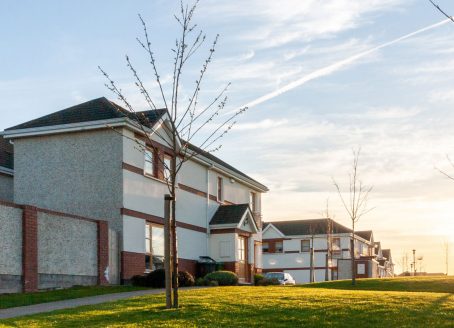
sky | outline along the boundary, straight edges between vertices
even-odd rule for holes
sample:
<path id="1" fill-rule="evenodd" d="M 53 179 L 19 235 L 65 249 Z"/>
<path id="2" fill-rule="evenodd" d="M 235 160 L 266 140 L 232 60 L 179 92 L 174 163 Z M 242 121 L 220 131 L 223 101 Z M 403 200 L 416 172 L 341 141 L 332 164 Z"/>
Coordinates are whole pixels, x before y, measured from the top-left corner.
<path id="1" fill-rule="evenodd" d="M 373 210 L 359 220 L 358 229 L 371 230 L 384 248 L 390 248 L 399 273 L 402 256 L 414 249 L 423 259 L 418 265 L 423 271 L 446 272 L 443 242 L 450 242 L 450 274 L 454 274 L 454 182 L 441 175 L 435 167 L 454 174 L 446 155 L 454 156 L 454 112 L 454 23 L 439 23 L 446 19 L 425 0 L 286 0 L 276 1 L 254 0 L 201 0 L 194 19 L 210 41 L 219 33 L 220 38 L 201 89 L 200 104 L 206 104 L 230 81 L 226 110 L 227 114 L 247 104 L 252 105 L 239 119 L 234 129 L 222 139 L 222 147 L 216 155 L 268 186 L 270 191 L 263 196 L 263 216 L 266 221 L 321 218 L 328 199 L 333 219 L 347 226 L 351 224 L 333 185 L 333 178 L 346 190 L 352 159 L 352 150 L 361 147 L 359 166 L 361 181 L 373 187 L 368 205 Z M 147 108 L 125 64 L 125 54 L 129 56 L 153 94 L 156 90 L 150 65 L 135 39 L 142 33 L 137 14 L 141 14 L 149 26 L 151 40 L 165 89 L 170 85 L 172 54 L 170 50 L 178 33 L 178 26 L 172 15 L 180 8 L 178 1 L 46 1 L 19 1 L 5 0 L 0 2 L 0 86 L 1 110 L 0 130 L 91 99 L 103 96 L 115 101 L 97 67 L 101 65 L 121 87 L 137 110 Z M 187 100 L 209 47 L 208 42 L 187 65 L 182 86 L 182 102 Z M 438 0 L 448 13 L 454 14 L 454 6 L 450 0 Z"/>

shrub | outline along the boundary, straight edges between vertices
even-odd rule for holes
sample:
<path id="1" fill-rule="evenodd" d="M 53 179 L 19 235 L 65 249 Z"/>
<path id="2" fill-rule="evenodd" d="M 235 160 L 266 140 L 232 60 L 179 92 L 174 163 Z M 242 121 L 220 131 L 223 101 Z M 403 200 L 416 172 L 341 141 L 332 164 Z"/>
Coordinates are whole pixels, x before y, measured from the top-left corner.
<path id="1" fill-rule="evenodd" d="M 159 269 L 152 271 L 145 276 L 145 286 L 147 287 L 160 288 L 164 288 L 165 286 L 165 270 L 163 269 Z"/>
<path id="2" fill-rule="evenodd" d="M 260 281 L 264 279 L 264 276 L 260 274 L 255 274 L 254 277 L 254 283 L 255 285 L 259 285 Z"/>
<path id="3" fill-rule="evenodd" d="M 258 285 L 261 286 L 278 285 L 280 285 L 279 280 L 275 278 L 270 279 L 268 278 L 263 278 L 263 279 L 259 281 Z"/>
<path id="4" fill-rule="evenodd" d="M 230 286 L 237 285 L 238 283 L 238 278 L 236 274 L 232 272 L 228 271 L 216 271 L 206 275 L 204 279 L 209 282 L 212 281 L 217 281 L 220 287 L 221 286 Z"/>
<path id="5" fill-rule="evenodd" d="M 195 282 L 194 278 L 189 272 L 185 271 L 179 271 L 178 274 L 178 285 L 181 287 L 189 287 L 194 286 Z"/>
<path id="6" fill-rule="evenodd" d="M 205 279 L 204 279 L 200 277 L 196 279 L 195 284 L 197 286 L 206 286 L 206 282 Z"/>
<path id="7" fill-rule="evenodd" d="M 209 280 L 208 286 L 210 286 L 214 287 L 219 286 L 219 285 L 218 281 L 214 280 L 210 281 Z"/>
<path id="8" fill-rule="evenodd" d="M 136 275 L 131 278 L 131 284 L 134 286 L 145 286 L 145 279 L 146 277 L 142 275 Z"/>

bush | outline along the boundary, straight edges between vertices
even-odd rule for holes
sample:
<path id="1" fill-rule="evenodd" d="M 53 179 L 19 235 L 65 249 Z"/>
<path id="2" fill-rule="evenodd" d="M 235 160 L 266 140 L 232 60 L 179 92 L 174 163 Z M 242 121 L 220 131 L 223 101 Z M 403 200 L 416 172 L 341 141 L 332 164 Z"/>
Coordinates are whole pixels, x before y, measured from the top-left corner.
<path id="1" fill-rule="evenodd" d="M 218 286 L 230 286 L 237 285 L 238 283 L 238 278 L 236 274 L 232 272 L 228 271 L 218 271 L 207 274 L 204 279 L 208 282 L 215 281 L 220 285 Z"/>
<path id="2" fill-rule="evenodd" d="M 209 280 L 208 286 L 210 286 L 214 287 L 219 286 L 219 285 L 218 281 L 214 280 L 210 281 Z"/>
<path id="3" fill-rule="evenodd" d="M 159 269 L 152 271 L 145 276 L 145 281 L 146 287 L 160 288 L 164 288 L 165 286 L 165 270 L 163 269 Z"/>
<path id="4" fill-rule="evenodd" d="M 194 286 L 195 282 L 194 278 L 189 272 L 185 271 L 179 271 L 178 274 L 178 285 L 181 287 L 189 287 Z"/>
<path id="5" fill-rule="evenodd" d="M 204 279 L 200 277 L 201 278 L 197 278 L 195 282 L 195 285 L 198 286 L 206 286 L 206 283 L 205 279 Z"/>
<path id="6" fill-rule="evenodd" d="M 134 286 L 145 286 L 145 276 L 141 275 L 136 275 L 131 278 L 131 284 Z"/>
<path id="7" fill-rule="evenodd" d="M 279 280 L 275 278 L 270 279 L 268 278 L 264 278 L 258 282 L 258 285 L 261 286 L 278 285 L 280 285 Z"/>
<path id="8" fill-rule="evenodd" d="M 261 274 L 255 274 L 254 277 L 254 283 L 255 285 L 259 285 L 260 281 L 264 279 L 264 276 Z"/>

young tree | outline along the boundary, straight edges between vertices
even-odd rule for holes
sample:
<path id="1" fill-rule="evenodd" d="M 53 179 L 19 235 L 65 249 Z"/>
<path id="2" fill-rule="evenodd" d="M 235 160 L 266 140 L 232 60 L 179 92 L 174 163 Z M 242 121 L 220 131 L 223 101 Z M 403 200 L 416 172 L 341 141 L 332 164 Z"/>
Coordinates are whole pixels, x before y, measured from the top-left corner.
<path id="1" fill-rule="evenodd" d="M 208 49 L 208 53 L 195 80 L 195 84 L 186 99 L 182 94 L 183 75 L 188 64 L 194 56 L 206 44 L 206 35 L 193 22 L 198 0 L 191 5 L 184 4 L 181 0 L 179 12 L 174 17 L 179 27 L 179 34 L 172 49 L 172 62 L 171 83 L 167 84 L 162 81 L 151 42 L 149 30 L 143 18 L 139 15 L 140 22 L 143 29 L 143 38 L 137 38 L 137 42 L 147 56 L 158 92 L 158 97 L 145 85 L 144 80 L 134 66 L 130 57 L 126 55 L 126 65 L 134 79 L 134 84 L 144 99 L 150 111 L 146 112 L 141 112 L 128 100 L 126 95 L 106 71 L 98 67 L 107 80 L 106 86 L 124 105 L 128 111 L 127 115 L 135 118 L 134 123 L 141 131 L 146 140 L 146 147 L 135 138 L 128 138 L 136 143 L 138 149 L 148 156 L 147 147 L 151 147 L 160 166 L 164 168 L 165 178 L 169 193 L 166 203 L 172 208 L 166 210 L 169 216 L 170 231 L 165 231 L 166 239 L 171 241 L 171 245 L 165 244 L 166 254 L 171 249 L 171 256 L 166 256 L 166 293 L 167 307 L 178 307 L 179 303 L 178 294 L 178 262 L 176 224 L 177 179 L 179 173 L 185 162 L 198 155 L 215 152 L 221 148 L 220 141 L 232 128 L 237 123 L 235 119 L 245 111 L 247 107 L 241 108 L 233 112 L 223 113 L 227 100 L 226 92 L 231 83 L 226 84 L 212 99 L 204 104 L 201 100 L 201 88 L 208 68 L 211 64 L 219 36 L 215 37 Z M 163 157 L 156 145 L 156 138 L 172 151 L 170 159 Z M 155 128 L 156 122 L 152 120 L 153 113 L 159 113 L 161 106 L 168 115 L 160 116 L 158 124 L 159 128 Z M 195 137 L 202 138 L 197 147 L 193 145 Z M 169 290 L 173 285 L 173 297 Z"/>
<path id="2" fill-rule="evenodd" d="M 343 205 L 347 212 L 352 224 L 351 254 L 352 274 L 352 285 L 356 285 L 355 246 L 355 227 L 359 219 L 372 210 L 374 208 L 368 208 L 367 203 L 369 195 L 372 190 L 373 186 L 365 186 L 359 178 L 358 165 L 361 148 L 356 149 L 358 150 L 353 150 L 353 157 L 352 170 L 349 176 L 349 184 L 348 197 L 347 200 L 339 185 L 333 177 L 333 183 L 335 187 Z"/>

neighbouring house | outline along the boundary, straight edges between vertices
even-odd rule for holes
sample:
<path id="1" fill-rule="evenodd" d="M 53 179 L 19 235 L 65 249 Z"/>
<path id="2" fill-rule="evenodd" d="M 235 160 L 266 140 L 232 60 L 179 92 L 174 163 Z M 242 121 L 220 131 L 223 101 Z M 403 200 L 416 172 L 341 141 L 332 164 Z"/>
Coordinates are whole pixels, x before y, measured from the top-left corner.
<path id="1" fill-rule="evenodd" d="M 7 281 L 13 291 L 20 281 L 26 290 L 82 284 L 128 282 L 131 277 L 163 266 L 163 237 L 164 195 L 169 192 L 164 177 L 164 166 L 158 157 L 165 161 L 175 155 L 163 140 L 169 122 L 167 110 L 143 111 L 159 133 L 152 134 L 153 148 L 146 141 L 133 116 L 129 112 L 105 98 L 98 98 L 30 121 L 7 129 L 0 135 L 0 200 L 0 243 L 0 276 L 0 280 Z M 191 145 L 190 150 L 198 154 L 184 164 L 179 174 L 176 207 L 179 266 L 195 275 L 199 256 L 210 256 L 226 268 L 237 273 L 241 281 L 250 282 L 255 272 L 261 272 L 261 194 L 268 191 L 267 187 L 211 154 Z M 25 252 L 35 247 L 32 254 Z M 7 234 L 16 236 L 8 239 Z M 141 148 L 147 149 L 145 155 Z"/>
<path id="2" fill-rule="evenodd" d="M 264 223 L 262 235 L 262 248 L 263 272 L 283 272 L 290 273 L 298 283 L 315 282 L 351 278 L 351 250 L 352 230 L 328 218 L 323 219 L 307 220 L 277 221 Z M 361 278 L 379 277 L 379 261 L 375 249 L 372 231 L 357 231 L 355 235 L 355 251 L 356 277 Z M 384 259 L 380 254 L 379 259 Z"/>

